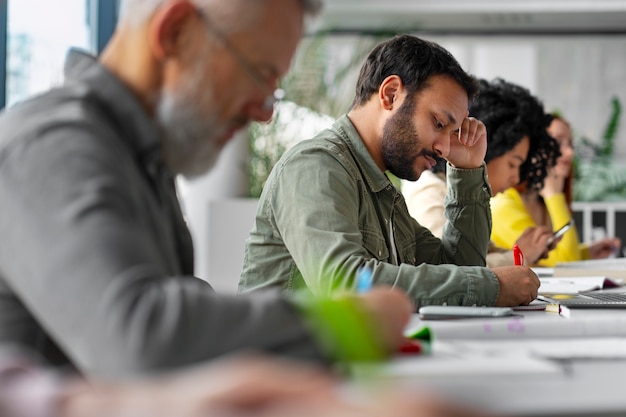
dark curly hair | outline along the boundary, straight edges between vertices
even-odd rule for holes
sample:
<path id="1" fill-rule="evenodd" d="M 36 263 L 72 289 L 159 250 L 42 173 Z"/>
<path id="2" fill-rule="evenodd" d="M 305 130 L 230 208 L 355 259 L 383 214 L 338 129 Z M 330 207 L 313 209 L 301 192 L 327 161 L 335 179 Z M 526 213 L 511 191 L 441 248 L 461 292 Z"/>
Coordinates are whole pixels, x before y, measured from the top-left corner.
<path id="1" fill-rule="evenodd" d="M 384 79 L 392 75 L 398 75 L 409 95 L 416 93 L 428 86 L 428 81 L 431 76 L 438 75 L 448 76 L 460 84 L 466 92 L 470 101 L 474 98 L 478 90 L 478 83 L 476 78 L 465 72 L 455 58 L 444 48 L 433 42 L 427 41 L 411 35 L 401 34 L 379 44 L 372 50 L 361 68 L 356 87 L 356 94 L 351 108 L 355 108 L 363 105 L 370 99 L 372 95 L 377 93 Z"/>
<path id="2" fill-rule="evenodd" d="M 555 165 L 557 159 L 560 155 L 558 143 L 548 134 L 546 130 L 553 118 L 550 114 L 546 114 L 542 103 L 525 88 L 498 78 L 491 82 L 481 79 L 479 83 L 479 96 L 470 104 L 469 115 L 480 120 L 486 125 L 488 142 L 485 162 L 487 163 L 511 150 L 521 141 L 524 136 L 528 136 L 530 141 L 528 157 L 520 168 L 520 183 L 526 183 L 527 189 L 540 190 L 549 168 Z"/>

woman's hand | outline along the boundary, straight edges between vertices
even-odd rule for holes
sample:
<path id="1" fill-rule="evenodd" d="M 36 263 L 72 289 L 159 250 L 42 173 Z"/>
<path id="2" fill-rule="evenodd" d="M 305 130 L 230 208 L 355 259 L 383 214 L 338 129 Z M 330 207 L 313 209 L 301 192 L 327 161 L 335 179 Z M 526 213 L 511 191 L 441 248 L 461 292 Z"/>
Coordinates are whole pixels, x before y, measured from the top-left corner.
<path id="1" fill-rule="evenodd" d="M 605 238 L 593 243 L 588 246 L 588 249 L 591 259 L 599 259 L 606 258 L 613 254 L 619 253 L 621 246 L 621 240 L 618 238 Z"/>
<path id="2" fill-rule="evenodd" d="M 548 256 L 548 241 L 553 235 L 552 231 L 547 227 L 543 226 L 536 227 L 528 227 L 517 240 L 515 243 L 518 245 L 524 255 L 527 265 L 537 264 L 538 260 Z"/>
<path id="3" fill-rule="evenodd" d="M 543 188 L 538 193 L 545 199 L 554 195 L 564 192 L 564 184 L 566 177 L 559 175 L 554 167 L 549 169 L 546 178 L 544 179 L 544 183 Z"/>

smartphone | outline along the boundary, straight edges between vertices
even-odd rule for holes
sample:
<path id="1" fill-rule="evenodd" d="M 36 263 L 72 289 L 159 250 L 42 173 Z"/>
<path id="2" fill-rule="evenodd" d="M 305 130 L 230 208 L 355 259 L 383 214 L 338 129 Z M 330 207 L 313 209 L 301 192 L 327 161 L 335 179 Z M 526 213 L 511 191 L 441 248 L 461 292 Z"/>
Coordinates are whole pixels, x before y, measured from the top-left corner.
<path id="1" fill-rule="evenodd" d="M 558 239 L 564 235 L 571 227 L 572 227 L 573 223 L 571 219 L 570 221 L 556 231 L 553 236 L 547 242 L 547 246 L 550 247 L 554 241 Z"/>
<path id="2" fill-rule="evenodd" d="M 423 306 L 418 311 L 420 318 L 425 320 L 440 319 L 463 318 L 496 317 L 512 316 L 514 313 L 513 309 L 509 307 L 489 307 L 467 306 Z"/>

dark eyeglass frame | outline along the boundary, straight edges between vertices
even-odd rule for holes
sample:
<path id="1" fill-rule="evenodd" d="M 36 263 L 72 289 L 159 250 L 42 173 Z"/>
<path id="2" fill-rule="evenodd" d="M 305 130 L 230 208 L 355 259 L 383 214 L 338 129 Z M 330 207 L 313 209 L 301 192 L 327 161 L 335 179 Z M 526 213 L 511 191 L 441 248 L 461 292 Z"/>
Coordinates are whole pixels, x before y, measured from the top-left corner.
<path id="1" fill-rule="evenodd" d="M 284 98 L 285 94 L 284 90 L 279 88 L 274 90 L 270 85 L 266 77 L 247 59 L 243 55 L 228 39 L 225 34 L 217 29 L 207 14 L 201 9 L 197 7 L 197 13 L 203 21 L 208 32 L 220 42 L 230 53 L 238 63 L 262 90 L 266 92 L 267 96 L 263 104 L 263 108 L 268 111 L 272 109 L 276 103 Z"/>

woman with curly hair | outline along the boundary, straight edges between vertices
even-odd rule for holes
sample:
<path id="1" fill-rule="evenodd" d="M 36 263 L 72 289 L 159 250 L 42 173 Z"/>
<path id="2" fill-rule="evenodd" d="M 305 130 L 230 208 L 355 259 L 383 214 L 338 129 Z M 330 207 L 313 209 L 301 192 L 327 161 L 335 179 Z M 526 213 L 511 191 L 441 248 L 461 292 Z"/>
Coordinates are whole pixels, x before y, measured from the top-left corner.
<path id="1" fill-rule="evenodd" d="M 549 170 L 542 186 L 538 186 L 528 183 L 521 184 L 492 200 L 493 229 L 492 238 L 499 245 L 509 247 L 523 228 L 540 224 L 554 230 L 572 221 L 571 203 L 572 199 L 571 181 L 574 150 L 572 146 L 572 133 L 568 122 L 557 114 L 553 114 L 553 119 L 546 131 L 560 144 L 560 155 L 554 167 Z M 546 259 L 541 259 L 538 265 L 551 267 L 561 262 L 606 258 L 620 248 L 620 240 L 612 238 L 604 239 L 588 245 L 580 244 L 575 226 L 567 231 Z"/>
<path id="2" fill-rule="evenodd" d="M 488 134 L 485 160 L 492 193 L 494 196 L 523 181 L 531 187 L 540 188 L 550 166 L 554 165 L 558 154 L 558 145 L 545 131 L 552 117 L 545 114 L 542 104 L 527 89 L 501 79 L 497 79 L 491 82 L 480 80 L 479 96 L 470 105 L 470 115 L 480 120 L 486 125 Z M 403 190 L 410 213 L 423 225 L 427 227 L 437 236 L 441 235 L 446 221 L 443 208 L 446 191 L 445 162 L 433 166 L 433 172 L 424 172 L 416 183 L 403 182 Z M 553 236 L 550 228 L 543 226 L 534 226 L 516 230 L 516 236 L 510 245 L 504 249 L 491 245 L 487 258 L 487 265 L 491 267 L 513 265 L 514 260 L 511 248 L 516 243 L 525 255 L 526 264 L 533 265 L 541 258 L 547 256 L 549 239 Z M 495 219 L 491 237 L 499 236 L 499 229 L 511 227 L 508 223 L 498 222 L 497 227 Z"/>

